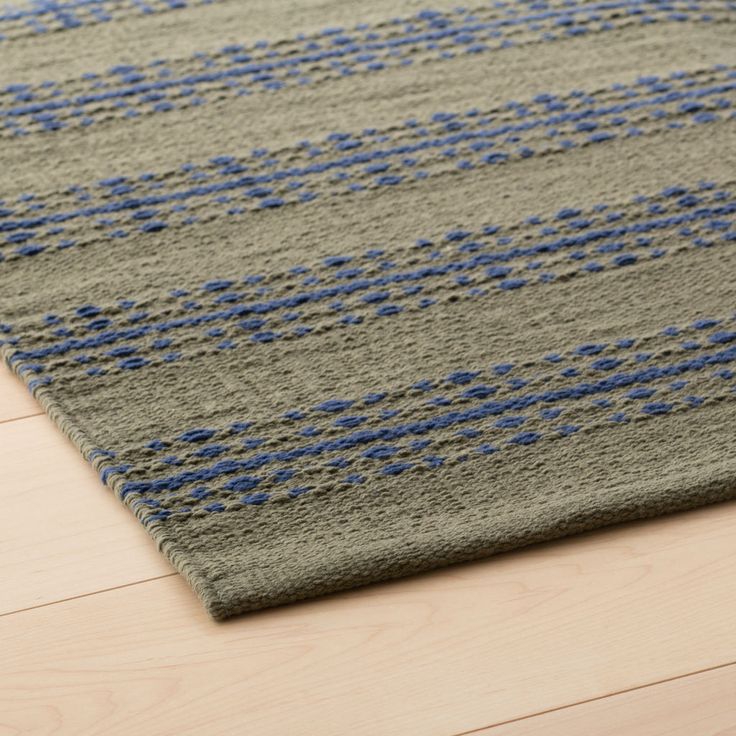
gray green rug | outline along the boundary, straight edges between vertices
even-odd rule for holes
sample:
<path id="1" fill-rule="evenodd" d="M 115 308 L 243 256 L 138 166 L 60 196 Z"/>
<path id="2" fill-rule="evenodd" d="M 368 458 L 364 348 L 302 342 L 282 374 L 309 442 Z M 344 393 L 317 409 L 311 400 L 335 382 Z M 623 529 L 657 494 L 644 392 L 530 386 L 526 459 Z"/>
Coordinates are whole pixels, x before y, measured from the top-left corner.
<path id="1" fill-rule="evenodd" d="M 722 0 L 511 0 L 456 7 L 456 0 L 390 2 L 343 0 L 21 0 L 0 12 L 0 320 L 3 358 L 141 523 L 217 618 L 392 578 L 620 522 L 736 498 L 736 3 Z"/>

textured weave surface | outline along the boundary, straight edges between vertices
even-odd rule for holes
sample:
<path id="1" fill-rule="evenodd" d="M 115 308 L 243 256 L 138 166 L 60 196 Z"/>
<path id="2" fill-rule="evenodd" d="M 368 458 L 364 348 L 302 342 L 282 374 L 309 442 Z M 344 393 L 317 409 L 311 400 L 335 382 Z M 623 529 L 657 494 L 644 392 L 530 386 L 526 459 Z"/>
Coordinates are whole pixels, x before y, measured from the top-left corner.
<path id="1" fill-rule="evenodd" d="M 337 0 L 68 0 L 19 4 L 0 13 L 0 349 L 4 358 L 147 530 L 217 618 L 427 569 L 593 528 L 736 497 L 736 4 L 722 0 L 516 0 L 473 4 Z"/>

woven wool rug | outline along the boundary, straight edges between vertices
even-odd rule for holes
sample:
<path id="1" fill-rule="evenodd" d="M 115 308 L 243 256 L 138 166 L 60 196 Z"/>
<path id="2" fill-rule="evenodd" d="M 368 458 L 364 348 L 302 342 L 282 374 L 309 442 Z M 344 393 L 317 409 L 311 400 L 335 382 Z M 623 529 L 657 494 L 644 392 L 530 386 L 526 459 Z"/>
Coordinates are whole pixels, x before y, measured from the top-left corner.
<path id="1" fill-rule="evenodd" d="M 607 525 L 736 497 L 736 224 L 736 3 L 722 0 L 506 0 L 456 7 L 457 0 L 372 0 L 64 0 L 21 3 L 0 12 L 0 324 L 3 358 L 149 533 L 216 618 L 383 580 Z"/>

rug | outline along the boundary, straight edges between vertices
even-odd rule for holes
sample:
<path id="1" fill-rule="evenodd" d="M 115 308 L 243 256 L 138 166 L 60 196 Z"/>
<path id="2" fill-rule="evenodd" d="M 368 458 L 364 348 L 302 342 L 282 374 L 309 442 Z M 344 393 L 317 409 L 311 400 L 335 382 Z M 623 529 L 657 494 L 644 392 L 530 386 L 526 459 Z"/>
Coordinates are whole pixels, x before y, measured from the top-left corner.
<path id="1" fill-rule="evenodd" d="M 724 0 L 502 0 L 457 7 L 456 0 L 373 0 L 46 0 L 20 3 L 0 11 L 0 158 L 0 332 L 2 357 L 140 522 L 216 619 L 486 556 L 528 544 L 736 497 L 736 111 L 736 3 Z"/>

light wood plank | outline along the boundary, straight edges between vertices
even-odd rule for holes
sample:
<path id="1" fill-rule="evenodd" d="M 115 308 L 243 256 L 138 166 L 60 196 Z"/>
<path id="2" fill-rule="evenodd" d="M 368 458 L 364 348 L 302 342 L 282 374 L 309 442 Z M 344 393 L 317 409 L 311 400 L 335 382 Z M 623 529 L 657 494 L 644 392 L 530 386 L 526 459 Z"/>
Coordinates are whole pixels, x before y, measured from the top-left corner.
<path id="1" fill-rule="evenodd" d="M 92 468 L 46 416 L 42 415 L 0 424 L 0 500 L 3 512 L 0 520 L 0 614 L 171 573 L 172 569 L 159 553 L 141 525 L 101 482 Z"/>
<path id="2" fill-rule="evenodd" d="M 0 725 L 30 733 L 49 733 L 56 716 L 62 718 L 59 733 L 98 733 L 94 718 L 74 719 L 78 705 L 106 719 L 105 733 L 125 733 L 129 721 L 149 733 L 239 733 L 253 711 L 261 733 L 301 733 L 299 724 L 313 723 L 320 733 L 455 733 L 530 713 L 549 708 L 646 682 L 665 671 L 675 675 L 734 654 L 734 641 L 710 620 L 733 604 L 735 585 L 722 585 L 714 578 L 735 577 L 736 565 L 728 531 L 736 521 L 736 504 L 727 504 L 682 515 L 593 534 L 425 576 L 249 617 L 222 626 L 210 623 L 180 578 L 143 584 L 4 618 L 0 629 L 12 642 L 10 667 L 0 668 L 3 683 L 15 682 L 23 696 Z M 110 496 L 77 452 L 44 416 L 0 425 L 0 464 L 5 482 L 0 493 L 6 511 L 0 524 L 0 585 L 3 611 L 43 604 L 168 573 L 169 569 L 130 514 Z M 626 640 L 608 673 L 595 669 L 612 645 L 593 641 L 591 629 L 606 633 L 602 623 L 629 599 L 635 603 L 609 630 L 610 642 Z M 208 700 L 199 712 L 186 704 L 198 698 L 199 663 L 241 704 L 230 704 L 207 683 Z M 669 638 L 656 631 L 656 612 L 667 612 L 696 596 L 694 617 L 679 616 Z M 150 664 L 156 641 L 149 635 L 130 649 L 140 635 L 127 617 L 155 632 L 166 631 L 161 661 Z M 98 616 L 116 632 L 102 662 L 95 658 L 95 639 L 110 636 L 107 625 L 91 624 Z M 310 722 L 288 713 L 287 693 L 294 691 Z M 285 691 L 284 699 L 269 693 L 264 704 L 257 696 L 261 671 L 270 690 Z M 691 628 L 699 630 L 699 643 L 680 647 L 676 637 L 691 638 Z M 671 576 L 661 568 L 680 559 L 690 563 Z M 681 580 L 683 575 L 707 590 L 707 600 Z M 559 679 L 548 675 L 557 656 L 564 664 Z M 38 674 L 43 685 L 38 693 L 23 689 Z M 155 685 L 155 692 L 142 694 L 136 678 Z M 580 643 L 570 635 L 576 621 L 584 624 Z M 148 731 L 149 708 L 164 713 Z M 644 630 L 636 632 L 637 611 L 645 610 Z M 171 718 L 182 707 L 188 713 L 186 724 Z M 167 687 L 175 693 L 176 708 L 168 707 Z M 23 621 L 32 637 L 19 636 L 17 626 Z M 704 627 L 712 626 L 712 641 L 702 642 Z M 57 619 L 67 633 L 58 642 Z M 567 624 L 562 616 L 571 606 L 575 611 Z M 103 686 L 90 674 L 97 666 Z M 536 645 L 520 638 L 519 626 Z M 64 673 L 57 687 L 53 669 Z M 118 673 L 113 665 L 118 657 L 124 666 Z M 388 703 L 375 713 L 375 702 Z M 559 651 L 566 640 L 571 651 Z M 309 686 L 313 675 L 319 688 Z"/>
<path id="3" fill-rule="evenodd" d="M 523 720 L 473 732 L 474 736 L 592 736 L 684 736 L 733 736 L 736 732 L 736 664 L 643 688 Z"/>
<path id="4" fill-rule="evenodd" d="M 42 410 L 23 383 L 9 369 L 4 362 L 0 361 L 0 423 L 23 417 L 41 414 Z"/>
<path id="5" fill-rule="evenodd" d="M 13 734 L 203 734 L 412 735 L 456 734 L 736 660 L 736 630 L 728 613 L 736 604 L 736 502 L 599 532 L 409 579 L 264 612 L 222 624 L 210 621 L 180 577 L 172 577 L 6 616 L 0 620 L 1 723 Z"/>

